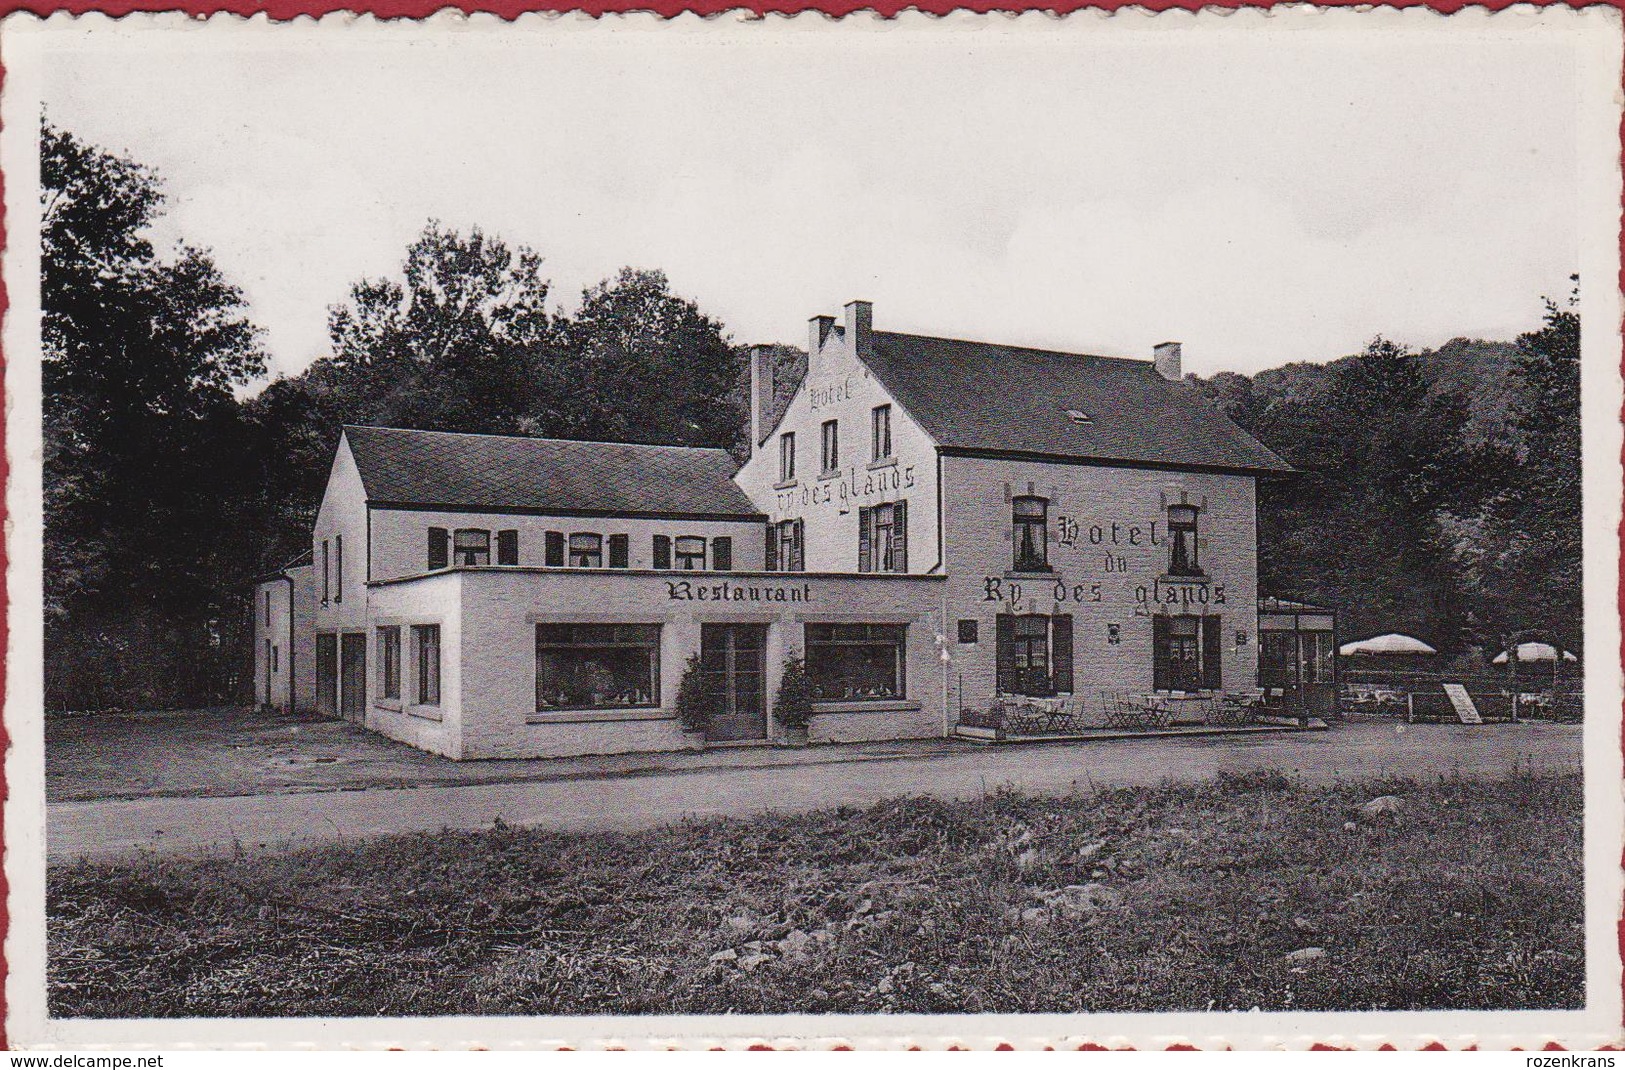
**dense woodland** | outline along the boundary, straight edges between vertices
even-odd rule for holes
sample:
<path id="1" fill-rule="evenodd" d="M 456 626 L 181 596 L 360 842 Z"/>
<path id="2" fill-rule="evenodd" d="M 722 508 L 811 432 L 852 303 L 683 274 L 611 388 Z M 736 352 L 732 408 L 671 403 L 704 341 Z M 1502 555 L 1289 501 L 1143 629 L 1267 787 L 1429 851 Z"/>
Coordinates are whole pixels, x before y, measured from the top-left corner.
<path id="1" fill-rule="evenodd" d="M 744 347 L 657 271 L 626 268 L 564 305 L 552 291 L 539 251 L 429 221 L 391 278 L 359 280 L 329 308 L 331 353 L 296 376 L 267 383 L 261 333 L 243 296 L 203 249 L 155 249 L 148 233 L 165 206 L 161 175 L 46 124 L 41 133 L 46 685 L 50 709 L 205 705 L 247 698 L 251 580 L 308 550 L 308 528 L 343 423 L 745 448 L 748 374 Z M 1191 382 L 1301 473 L 1260 488 L 1261 584 L 1267 592 L 1337 605 L 1346 636 L 1393 630 L 1416 634 L 1451 654 L 1493 653 L 1509 630 L 1540 627 L 1580 651 L 1579 319 L 1571 295 L 1546 303 L 1543 327 L 1508 343 L 1460 340 L 1420 354 L 1382 338 L 1343 360 Z M 805 366 L 804 353 L 774 346 L 781 404 Z"/>

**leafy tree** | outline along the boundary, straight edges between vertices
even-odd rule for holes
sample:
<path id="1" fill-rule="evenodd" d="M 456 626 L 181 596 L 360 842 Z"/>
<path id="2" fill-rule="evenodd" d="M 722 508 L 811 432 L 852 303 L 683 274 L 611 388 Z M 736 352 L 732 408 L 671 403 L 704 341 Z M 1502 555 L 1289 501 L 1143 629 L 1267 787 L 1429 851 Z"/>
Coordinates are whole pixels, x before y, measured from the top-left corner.
<path id="1" fill-rule="evenodd" d="M 744 438 L 745 411 L 740 387 L 744 366 L 741 355 L 730 344 L 721 324 L 700 311 L 694 302 L 673 295 L 663 272 L 623 268 L 615 277 L 585 291 L 579 311 L 563 327 L 562 336 L 572 359 L 552 367 L 555 374 L 549 414 L 565 429 L 564 437 L 591 439 L 626 439 L 683 445 L 733 447 Z"/>
<path id="2" fill-rule="evenodd" d="M 240 291 L 224 278 L 206 251 L 184 245 L 163 257 L 153 248 L 147 230 L 164 204 L 160 180 L 148 167 L 93 146 L 45 122 L 41 129 L 42 306 L 47 643 L 57 651 L 125 645 L 147 657 L 135 659 L 163 693 L 200 685 L 207 674 L 226 675 L 219 621 L 238 614 L 220 579 L 241 576 L 246 558 L 229 511 L 247 454 L 233 390 L 264 371 L 264 358 Z M 49 658 L 48 697 L 71 702 L 66 691 L 95 689 L 105 661 L 70 666 L 65 658 Z M 160 652 L 150 637 L 175 632 L 177 641 Z M 121 674 L 129 691 L 139 692 L 144 677 Z"/>
<path id="3" fill-rule="evenodd" d="M 1546 298 L 1543 328 L 1520 336 L 1514 377 L 1519 455 L 1504 470 L 1500 490 L 1470 524 L 1478 538 L 1463 541 L 1462 555 L 1469 578 L 1482 605 L 1488 638 L 1499 639 L 1511 631 L 1534 627 L 1554 634 L 1568 649 L 1579 651 L 1583 642 L 1581 433 L 1580 412 L 1580 319 L 1578 311 L 1578 278 L 1565 306 Z"/>

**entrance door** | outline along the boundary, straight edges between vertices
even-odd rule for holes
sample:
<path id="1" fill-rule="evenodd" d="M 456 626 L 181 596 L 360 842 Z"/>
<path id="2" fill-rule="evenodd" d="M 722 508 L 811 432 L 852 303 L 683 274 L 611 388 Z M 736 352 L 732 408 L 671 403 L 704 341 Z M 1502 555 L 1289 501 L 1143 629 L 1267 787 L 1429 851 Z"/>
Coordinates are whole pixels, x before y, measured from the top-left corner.
<path id="1" fill-rule="evenodd" d="M 338 668 L 337 635 L 330 633 L 316 635 L 316 701 L 318 714 L 333 718 L 338 712 Z"/>
<path id="2" fill-rule="evenodd" d="M 737 741 L 766 739 L 767 735 L 767 706 L 765 692 L 766 625 L 702 624 L 701 662 L 711 703 L 711 714 L 706 733 L 709 741 Z"/>
<path id="3" fill-rule="evenodd" d="M 347 633 L 342 636 L 342 668 L 341 713 L 343 719 L 356 723 L 363 723 L 365 710 L 366 681 L 366 637 L 364 633 Z"/>

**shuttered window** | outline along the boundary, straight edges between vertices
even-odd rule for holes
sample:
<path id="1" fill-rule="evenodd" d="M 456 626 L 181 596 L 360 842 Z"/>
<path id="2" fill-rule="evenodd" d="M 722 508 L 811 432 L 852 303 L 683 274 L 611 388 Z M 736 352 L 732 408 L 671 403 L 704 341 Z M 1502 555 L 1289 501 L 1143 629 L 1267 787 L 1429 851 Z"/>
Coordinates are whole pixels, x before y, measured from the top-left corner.
<path id="1" fill-rule="evenodd" d="M 1217 689 L 1222 686 L 1222 621 L 1219 615 L 1158 615 L 1153 618 L 1153 677 L 1155 690 L 1184 690 Z"/>
<path id="2" fill-rule="evenodd" d="M 449 567 L 450 535 L 448 529 L 440 527 L 430 527 L 427 532 L 427 567 L 430 571 Z"/>
<path id="3" fill-rule="evenodd" d="M 562 532 L 554 531 L 547 531 L 544 535 L 544 566 L 551 567 L 562 567 L 565 562 L 565 537 Z"/>
<path id="4" fill-rule="evenodd" d="M 769 542 L 769 568 L 776 571 L 797 572 L 804 570 L 804 520 L 798 519 L 780 521 L 775 527 L 770 527 Z"/>
<path id="5" fill-rule="evenodd" d="M 859 572 L 907 572 L 907 502 L 899 502 L 859 508 Z"/>
<path id="6" fill-rule="evenodd" d="M 670 535 L 653 535 L 652 551 L 653 559 L 653 567 L 658 570 L 666 570 L 672 568 L 672 541 Z"/>
<path id="7" fill-rule="evenodd" d="M 713 569 L 717 571 L 729 571 L 733 569 L 732 554 L 732 541 L 730 536 L 718 536 L 713 538 L 711 544 Z"/>
<path id="8" fill-rule="evenodd" d="M 342 602 L 344 590 L 344 560 L 342 535 L 336 535 L 334 539 L 334 578 L 335 590 L 333 599 L 335 603 Z"/>
<path id="9" fill-rule="evenodd" d="M 515 566 L 519 565 L 518 542 L 518 531 L 514 529 L 497 531 L 497 565 Z"/>
<path id="10" fill-rule="evenodd" d="M 1073 620 L 1070 615 L 1001 614 L 996 617 L 996 688 L 1001 693 L 1034 696 L 1047 696 L 1074 690 Z"/>
<path id="11" fill-rule="evenodd" d="M 608 538 L 608 562 L 610 568 L 629 568 L 629 534 L 611 534 Z"/>

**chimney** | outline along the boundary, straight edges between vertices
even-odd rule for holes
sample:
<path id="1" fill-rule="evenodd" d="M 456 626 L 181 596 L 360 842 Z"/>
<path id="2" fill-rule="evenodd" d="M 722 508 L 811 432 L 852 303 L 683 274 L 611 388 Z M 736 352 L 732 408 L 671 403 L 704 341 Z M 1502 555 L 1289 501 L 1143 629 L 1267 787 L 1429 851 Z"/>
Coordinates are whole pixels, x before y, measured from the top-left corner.
<path id="1" fill-rule="evenodd" d="M 872 354 L 872 305 L 869 301 L 855 300 L 845 305 L 845 329 L 846 337 L 856 356 L 861 360 L 868 360 Z"/>
<path id="2" fill-rule="evenodd" d="M 809 321 L 809 329 L 808 350 L 809 368 L 816 360 L 817 354 L 834 328 L 835 321 L 833 316 L 813 316 Z"/>
<path id="3" fill-rule="evenodd" d="M 1163 342 L 1154 347 L 1153 367 L 1156 373 L 1166 379 L 1177 382 L 1182 380 L 1182 347 L 1180 342 Z"/>
<path id="4" fill-rule="evenodd" d="M 750 348 L 750 423 L 752 452 L 759 448 L 765 435 L 769 429 L 766 425 L 774 394 L 774 377 L 772 357 L 767 347 L 758 345 Z"/>

